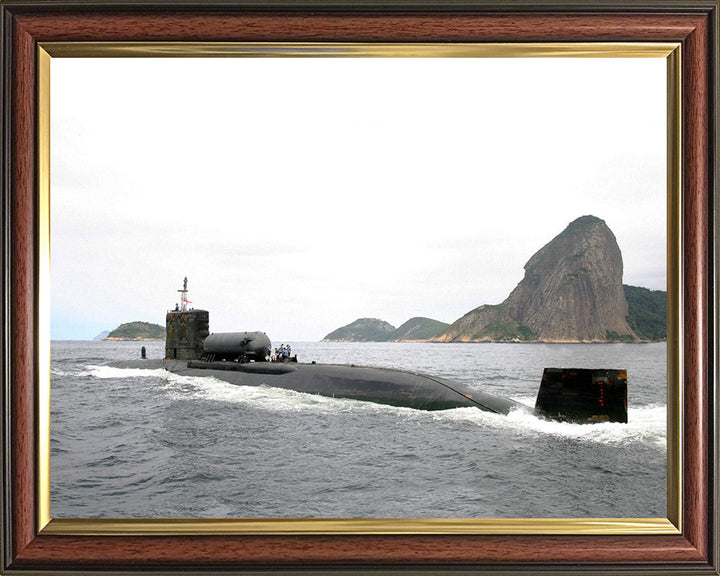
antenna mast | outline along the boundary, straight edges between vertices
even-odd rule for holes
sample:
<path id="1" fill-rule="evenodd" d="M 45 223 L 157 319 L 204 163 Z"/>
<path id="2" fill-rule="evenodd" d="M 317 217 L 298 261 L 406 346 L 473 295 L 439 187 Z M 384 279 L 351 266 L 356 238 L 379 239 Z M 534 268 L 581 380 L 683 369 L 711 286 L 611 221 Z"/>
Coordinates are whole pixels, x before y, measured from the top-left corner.
<path id="1" fill-rule="evenodd" d="M 190 302 L 187 298 L 187 291 L 188 293 L 187 284 L 187 277 L 184 277 L 183 290 L 178 290 L 180 293 L 180 311 L 187 311 L 187 306 Z"/>

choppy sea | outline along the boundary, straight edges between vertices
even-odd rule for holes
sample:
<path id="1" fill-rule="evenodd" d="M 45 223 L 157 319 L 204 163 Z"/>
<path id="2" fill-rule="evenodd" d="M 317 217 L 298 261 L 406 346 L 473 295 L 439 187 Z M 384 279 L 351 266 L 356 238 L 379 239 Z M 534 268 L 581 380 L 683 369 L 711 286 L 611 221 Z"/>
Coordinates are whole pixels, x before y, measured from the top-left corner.
<path id="1" fill-rule="evenodd" d="M 107 364 L 114 360 L 139 358 L 143 343 L 151 359 L 163 357 L 164 343 L 57 341 L 51 342 L 51 513 L 53 517 L 114 518 L 375 518 L 666 517 L 666 344 L 443 344 L 397 343 L 293 343 L 298 360 L 405 368 L 459 381 L 533 406 L 544 367 L 625 368 L 628 372 L 629 423 L 570 424 L 545 421 L 522 411 L 500 416 L 472 408 L 428 412 L 262 387 L 235 386 L 209 377 L 183 377 L 160 370 L 119 369 Z"/>

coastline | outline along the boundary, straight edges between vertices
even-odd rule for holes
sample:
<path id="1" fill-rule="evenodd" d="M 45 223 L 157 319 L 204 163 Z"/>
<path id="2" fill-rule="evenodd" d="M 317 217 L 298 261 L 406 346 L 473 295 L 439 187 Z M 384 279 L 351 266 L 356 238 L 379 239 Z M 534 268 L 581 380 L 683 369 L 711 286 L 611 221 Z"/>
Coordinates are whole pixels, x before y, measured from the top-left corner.
<path id="1" fill-rule="evenodd" d="M 164 338 L 146 338 L 142 337 L 128 338 L 108 337 L 101 340 L 104 341 L 164 341 Z"/>
<path id="2" fill-rule="evenodd" d="M 638 340 L 628 341 L 606 340 L 491 340 L 487 339 L 477 340 L 468 339 L 466 340 L 435 340 L 431 339 L 425 340 L 374 341 L 366 340 L 328 340 L 324 339 L 319 342 L 328 343 L 414 343 L 449 344 L 455 344 L 459 343 L 466 344 L 650 344 L 667 342 L 667 339 L 659 340 Z"/>

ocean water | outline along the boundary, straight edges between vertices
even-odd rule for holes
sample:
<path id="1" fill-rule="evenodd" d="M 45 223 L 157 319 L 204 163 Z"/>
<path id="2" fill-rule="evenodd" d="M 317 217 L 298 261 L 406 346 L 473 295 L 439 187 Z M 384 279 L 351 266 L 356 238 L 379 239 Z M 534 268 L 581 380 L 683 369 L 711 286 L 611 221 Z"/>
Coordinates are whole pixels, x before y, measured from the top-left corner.
<path id="1" fill-rule="evenodd" d="M 544 367 L 626 368 L 628 372 L 629 423 L 579 424 L 548 422 L 522 411 L 500 416 L 472 408 L 427 412 L 261 387 L 234 386 L 211 377 L 183 377 L 160 370 L 118 369 L 107 364 L 114 360 L 139 358 L 141 342 L 51 342 L 51 513 L 53 517 L 114 518 L 403 518 L 616 517 L 666 517 L 666 344 L 431 344 L 409 343 L 293 343 L 298 360 L 395 367 L 453 379 L 533 406 Z M 162 358 L 164 342 L 145 343 L 150 358 Z"/>

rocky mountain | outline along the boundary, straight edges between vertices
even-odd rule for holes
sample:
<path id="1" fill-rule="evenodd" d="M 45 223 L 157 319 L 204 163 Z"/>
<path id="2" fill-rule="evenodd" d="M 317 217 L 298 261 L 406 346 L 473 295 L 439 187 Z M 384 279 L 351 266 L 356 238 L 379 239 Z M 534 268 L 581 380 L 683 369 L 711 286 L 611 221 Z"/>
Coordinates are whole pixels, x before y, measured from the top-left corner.
<path id="1" fill-rule="evenodd" d="M 414 317 L 403 324 L 392 333 L 388 339 L 390 341 L 425 341 L 429 340 L 450 326 L 449 324 L 428 318 L 422 317 Z"/>
<path id="2" fill-rule="evenodd" d="M 395 331 L 395 327 L 388 323 L 379 319 L 367 318 L 361 318 L 326 335 L 321 341 L 350 342 L 370 342 L 387 341 L 390 335 Z"/>
<path id="3" fill-rule="evenodd" d="M 614 236 L 603 220 L 593 216 L 583 216 L 569 224 L 566 229 L 533 255 L 526 264 L 524 277 L 502 304 L 482 306 L 466 314 L 433 340 L 445 342 L 464 341 L 546 341 L 550 342 L 581 341 L 635 341 L 639 339 L 627 319 L 629 310 L 622 282 L 623 266 L 621 253 Z"/>
<path id="4" fill-rule="evenodd" d="M 165 328 L 159 325 L 146 322 L 137 321 L 123 324 L 111 331 L 103 340 L 165 340 Z"/>

